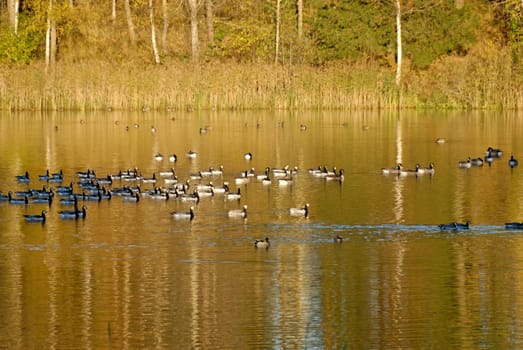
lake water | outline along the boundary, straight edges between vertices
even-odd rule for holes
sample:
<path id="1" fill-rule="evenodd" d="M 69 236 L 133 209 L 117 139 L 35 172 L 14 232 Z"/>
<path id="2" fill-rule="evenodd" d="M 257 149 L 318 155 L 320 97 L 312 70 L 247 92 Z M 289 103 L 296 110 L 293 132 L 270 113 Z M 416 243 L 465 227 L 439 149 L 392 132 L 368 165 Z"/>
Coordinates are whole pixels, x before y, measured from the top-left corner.
<path id="1" fill-rule="evenodd" d="M 116 180 L 107 189 L 141 185 L 140 202 L 129 202 L 118 196 L 98 201 L 78 201 L 87 207 L 86 219 L 61 220 L 59 211 L 73 208 L 62 204 L 56 194 L 51 204 L 16 205 L 3 200 L 0 208 L 0 348 L 105 349 L 251 349 L 352 349 L 401 348 L 519 349 L 523 347 L 523 231 L 505 229 L 504 222 L 523 221 L 523 164 L 512 169 L 507 164 L 511 154 L 523 161 L 523 115 L 494 113 L 378 113 L 373 111 L 318 113 L 263 112 L 157 113 L 140 111 L 127 113 L 4 114 L 0 118 L 0 192 L 43 188 L 38 175 L 63 171 L 63 186 L 74 180 L 74 192 L 81 193 L 77 173 L 94 169 L 98 178 L 135 168 L 147 178 L 156 173 L 157 184 Z M 231 192 L 241 189 L 241 200 L 227 200 L 223 194 L 203 197 L 196 203 L 171 196 L 168 200 L 153 199 L 142 194 L 155 187 L 170 188 L 158 174 L 173 168 L 181 184 L 188 179 L 192 190 L 198 183 L 219 185 L 228 180 Z M 255 173 L 287 166 L 299 169 L 292 176 L 292 184 L 282 186 L 274 176 L 269 186 L 252 176 L 246 184 L 236 184 L 235 179 L 243 171 L 254 168 Z M 435 163 L 435 175 L 405 176 L 383 175 L 380 169 L 402 162 L 406 170 Z M 503 156 L 488 166 L 459 169 L 458 161 L 483 156 L 489 146 L 504 150 Z M 343 182 L 315 176 L 307 170 L 321 166 L 346 170 Z M 471 221 L 469 231 L 439 231 L 438 224 Z M 193 180 L 190 175 L 222 165 L 224 174 Z M 25 222 L 23 214 L 38 214 L 44 209 L 48 211 L 45 224 Z M 187 210 L 194 205 L 194 220 L 176 220 L 170 212 Z M 310 204 L 309 217 L 290 216 L 289 208 Z M 247 219 L 228 217 L 228 210 L 238 209 L 248 205 Z M 268 237 L 272 243 L 269 249 L 254 249 L 253 240 Z M 30 184 L 19 183 L 14 176 L 30 172 Z M 193 160 L 185 155 L 190 149 L 199 153 Z M 179 158 L 173 165 L 167 158 L 174 152 Z M 153 157 L 158 152 L 166 156 L 160 162 Z M 332 241 L 336 235 L 343 237 L 343 244 Z M 243 159 L 245 152 L 252 152 L 252 160 Z"/>

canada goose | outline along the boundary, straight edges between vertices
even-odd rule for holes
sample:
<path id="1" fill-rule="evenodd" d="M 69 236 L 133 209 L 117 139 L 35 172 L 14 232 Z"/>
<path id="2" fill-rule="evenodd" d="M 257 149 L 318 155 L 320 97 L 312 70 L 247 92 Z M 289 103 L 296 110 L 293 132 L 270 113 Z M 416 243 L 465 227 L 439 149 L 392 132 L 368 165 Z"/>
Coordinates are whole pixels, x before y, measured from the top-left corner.
<path id="1" fill-rule="evenodd" d="M 197 152 L 190 150 L 186 153 L 186 155 L 187 157 L 193 159 L 197 157 Z"/>
<path id="2" fill-rule="evenodd" d="M 495 149 L 491 147 L 488 147 L 487 151 L 485 153 L 485 157 L 490 156 L 497 158 L 501 157 L 503 152 L 499 149 Z"/>
<path id="3" fill-rule="evenodd" d="M 270 242 L 268 237 L 264 238 L 266 239 L 259 240 L 255 240 L 254 245 L 255 248 L 264 248 L 266 249 L 270 247 Z"/>
<path id="4" fill-rule="evenodd" d="M 192 221 L 194 217 L 194 208 L 195 207 L 191 206 L 188 212 L 171 212 L 171 216 L 172 215 L 174 219 L 179 220 L 188 220 Z"/>
<path id="5" fill-rule="evenodd" d="M 438 226 L 440 229 L 441 230 L 451 230 L 455 231 L 462 230 L 467 230 L 469 229 L 470 221 L 465 222 L 467 223 L 461 223 L 455 222 L 447 224 L 442 224 Z"/>
<path id="6" fill-rule="evenodd" d="M 28 196 L 27 195 L 22 198 L 18 198 L 12 197 L 12 192 L 10 192 L 8 193 L 9 203 L 12 204 L 25 204 L 23 205 L 29 204 Z"/>
<path id="7" fill-rule="evenodd" d="M 83 205 L 81 210 L 80 210 L 76 207 L 76 205 L 74 210 L 64 210 L 59 212 L 59 214 L 60 218 L 65 219 L 76 219 L 81 218 L 85 219 L 86 217 L 87 209 L 85 205 Z"/>
<path id="8" fill-rule="evenodd" d="M 420 167 L 418 170 L 418 174 L 427 174 L 431 175 L 434 174 L 435 170 L 434 162 L 433 164 L 432 162 L 426 167 Z"/>
<path id="9" fill-rule="evenodd" d="M 415 175 L 419 175 L 420 173 L 419 171 L 421 167 L 420 164 L 416 164 L 415 169 L 400 170 L 399 175 L 404 176 Z"/>
<path id="10" fill-rule="evenodd" d="M 334 237 L 334 243 L 341 243 L 343 242 L 343 238 L 341 236 L 337 235 L 338 236 Z"/>
<path id="11" fill-rule="evenodd" d="M 505 223 L 505 228 L 508 229 L 523 229 L 523 222 L 512 222 L 508 223 Z"/>
<path id="12" fill-rule="evenodd" d="M 513 155 L 511 155 L 511 157 L 508 162 L 509 166 L 512 168 L 518 165 L 518 160 L 515 159 Z"/>
<path id="13" fill-rule="evenodd" d="M 38 175 L 39 180 L 44 181 L 50 180 L 51 176 L 48 168 L 46 171 L 46 174 L 42 175 Z"/>
<path id="14" fill-rule="evenodd" d="M 471 165 L 476 166 L 483 166 L 483 159 L 480 157 L 476 158 L 472 158 L 471 161 Z"/>
<path id="15" fill-rule="evenodd" d="M 301 216 L 308 217 L 309 211 L 309 203 L 307 203 L 301 208 L 290 208 L 289 211 L 291 216 Z"/>
<path id="16" fill-rule="evenodd" d="M 24 216 L 26 221 L 31 222 L 45 222 L 46 218 L 47 211 L 43 209 L 40 215 L 29 214 L 25 214 Z"/>
<path id="17" fill-rule="evenodd" d="M 382 174 L 395 174 L 395 175 L 399 174 L 403 167 L 402 163 L 398 163 L 395 167 L 391 168 L 382 168 L 381 171 Z"/>
<path id="18" fill-rule="evenodd" d="M 339 173 L 330 174 L 324 177 L 327 181 L 331 181 L 333 180 L 342 182 L 343 180 L 344 182 L 344 169 L 341 169 L 337 172 Z"/>
<path id="19" fill-rule="evenodd" d="M 471 168 L 472 163 L 471 161 L 471 157 L 468 157 L 467 160 L 460 160 L 458 163 L 459 168 Z"/>
<path id="20" fill-rule="evenodd" d="M 163 159 L 163 155 L 161 153 L 157 153 L 156 155 L 155 153 L 154 159 L 158 161 L 162 161 Z"/>
<path id="21" fill-rule="evenodd" d="M 247 160 L 252 160 L 253 156 L 251 152 L 248 152 L 244 154 L 244 159 Z"/>
<path id="22" fill-rule="evenodd" d="M 233 218 L 246 218 L 247 216 L 247 205 L 243 205 L 242 209 L 233 209 L 228 211 L 227 213 L 228 217 Z"/>
<path id="23" fill-rule="evenodd" d="M 17 175 L 16 178 L 18 182 L 24 183 L 28 183 L 30 181 L 29 178 L 29 173 L 27 170 L 24 175 Z"/>

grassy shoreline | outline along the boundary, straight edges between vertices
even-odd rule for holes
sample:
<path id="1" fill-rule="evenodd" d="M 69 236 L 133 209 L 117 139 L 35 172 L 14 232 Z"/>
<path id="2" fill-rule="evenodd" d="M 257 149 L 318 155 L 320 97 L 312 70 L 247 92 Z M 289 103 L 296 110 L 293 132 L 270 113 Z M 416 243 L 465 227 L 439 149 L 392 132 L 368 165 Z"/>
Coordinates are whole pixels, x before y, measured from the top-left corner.
<path id="1" fill-rule="evenodd" d="M 74 64 L 61 64 L 46 74 L 44 65 L 36 64 L 20 67 L 3 67 L 0 82 L 0 111 L 40 111 L 63 110 L 79 111 L 116 110 L 237 110 L 260 109 L 278 110 L 367 109 L 394 109 L 399 107 L 398 96 L 394 83 L 394 71 L 370 65 L 342 64 L 321 67 L 261 65 L 230 63 L 211 63 L 197 66 L 187 63 L 177 63 L 159 66 L 139 67 L 128 65 L 117 66 L 102 62 L 91 62 Z M 504 71 L 494 77 L 486 71 L 483 78 L 476 73 L 474 79 L 467 79 L 467 72 L 460 68 L 460 62 L 451 64 L 436 66 L 431 71 L 416 73 L 406 70 L 401 99 L 401 108 L 490 109 L 517 109 L 523 107 L 523 87 L 517 84 L 509 73 Z M 464 75 L 458 80 L 458 74 Z"/>

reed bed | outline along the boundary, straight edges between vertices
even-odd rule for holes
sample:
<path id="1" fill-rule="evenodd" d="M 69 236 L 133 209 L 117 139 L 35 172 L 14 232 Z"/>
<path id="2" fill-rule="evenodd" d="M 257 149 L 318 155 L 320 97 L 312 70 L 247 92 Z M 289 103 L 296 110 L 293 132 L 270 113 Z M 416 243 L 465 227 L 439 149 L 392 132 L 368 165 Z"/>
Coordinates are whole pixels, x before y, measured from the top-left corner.
<path id="1" fill-rule="evenodd" d="M 407 72 L 401 97 L 394 86 L 394 70 L 365 65 L 336 65 L 319 67 L 235 64 L 214 62 L 197 66 L 178 62 L 159 66 L 141 67 L 130 65 L 113 65 L 102 62 L 59 64 L 47 73 L 44 66 L 35 64 L 22 67 L 3 67 L 0 74 L 0 110 L 67 110 L 90 111 L 111 109 L 116 110 L 235 110 L 258 109 L 289 110 L 310 109 L 380 109 L 415 108 L 520 108 L 523 104 L 523 89 L 506 62 L 494 62 L 496 74 L 486 68 L 484 63 L 473 65 L 469 61 L 463 62 L 459 61 L 437 65 L 430 71 L 419 73 Z"/>

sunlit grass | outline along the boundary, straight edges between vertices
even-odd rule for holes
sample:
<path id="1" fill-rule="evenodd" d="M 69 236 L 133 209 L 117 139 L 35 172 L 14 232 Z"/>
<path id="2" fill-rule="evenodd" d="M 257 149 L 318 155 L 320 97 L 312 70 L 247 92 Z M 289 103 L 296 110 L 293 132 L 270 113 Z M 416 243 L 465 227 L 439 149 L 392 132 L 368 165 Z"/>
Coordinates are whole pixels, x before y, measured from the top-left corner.
<path id="1" fill-rule="evenodd" d="M 104 110 L 236 110 L 259 109 L 283 110 L 368 109 L 396 109 L 401 101 L 401 108 L 514 109 L 523 107 L 523 86 L 510 69 L 510 63 L 496 56 L 492 59 L 480 58 L 465 60 L 456 59 L 444 61 L 423 72 L 406 72 L 400 99 L 394 84 L 394 70 L 365 64 L 340 64 L 318 67 L 304 65 L 300 66 L 256 65 L 233 63 L 211 63 L 195 66 L 188 63 L 178 62 L 159 66 L 139 67 L 131 65 L 118 66 L 100 62 L 69 64 L 59 64 L 46 74 L 44 66 L 35 64 L 21 67 L 3 67 L 0 82 L 0 109 L 5 110 L 76 110 L 81 111 Z"/>

